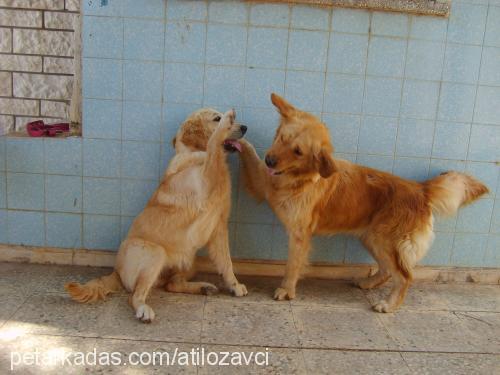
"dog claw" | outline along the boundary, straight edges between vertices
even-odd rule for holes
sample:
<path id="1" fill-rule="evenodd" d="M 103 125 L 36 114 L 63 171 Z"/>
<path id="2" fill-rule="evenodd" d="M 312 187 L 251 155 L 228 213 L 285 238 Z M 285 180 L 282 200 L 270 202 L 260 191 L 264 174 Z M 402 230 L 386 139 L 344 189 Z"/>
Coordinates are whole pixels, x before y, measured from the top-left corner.
<path id="1" fill-rule="evenodd" d="M 278 301 L 286 300 L 290 300 L 294 299 L 295 295 L 295 292 L 290 291 L 280 287 L 276 289 L 274 295 L 274 299 Z"/>
<path id="2" fill-rule="evenodd" d="M 231 287 L 230 291 L 233 296 L 238 297 L 246 296 L 248 293 L 246 286 L 244 284 L 240 284 L 238 283 Z"/>
<path id="3" fill-rule="evenodd" d="M 374 305 L 373 306 L 373 310 L 382 313 L 389 313 L 393 311 L 393 310 L 386 301 L 380 301 L 380 302 Z"/>
<path id="4" fill-rule="evenodd" d="M 218 293 L 218 289 L 216 286 L 212 285 L 208 286 L 202 286 L 200 290 L 201 294 L 209 296 L 209 295 L 213 295 L 217 293 Z"/>

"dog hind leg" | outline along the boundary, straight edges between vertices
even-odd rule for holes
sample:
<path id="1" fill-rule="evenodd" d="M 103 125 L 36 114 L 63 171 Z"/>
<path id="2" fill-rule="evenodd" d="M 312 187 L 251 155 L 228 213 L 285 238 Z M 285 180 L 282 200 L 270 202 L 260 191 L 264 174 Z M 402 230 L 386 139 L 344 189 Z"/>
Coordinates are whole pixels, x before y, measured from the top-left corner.
<path id="1" fill-rule="evenodd" d="M 171 278 L 167 284 L 165 288 L 167 292 L 182 293 L 194 294 L 211 295 L 219 292 L 216 286 L 210 283 L 206 282 L 195 282 L 187 281 L 192 277 L 193 273 L 189 271 L 185 272 L 181 272 L 181 271 L 174 274 Z"/>

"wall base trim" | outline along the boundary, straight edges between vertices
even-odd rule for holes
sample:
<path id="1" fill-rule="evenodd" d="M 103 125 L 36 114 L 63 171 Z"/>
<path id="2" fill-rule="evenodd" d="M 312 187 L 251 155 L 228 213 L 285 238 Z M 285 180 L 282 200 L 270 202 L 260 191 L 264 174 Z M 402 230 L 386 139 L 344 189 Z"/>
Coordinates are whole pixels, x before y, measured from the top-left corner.
<path id="1" fill-rule="evenodd" d="M 13 262 L 66 265 L 102 267 L 114 267 L 116 252 L 97 250 L 73 249 L 8 245 L 0 244 L 0 262 Z M 415 270 L 414 276 L 415 280 L 441 282 L 471 282 L 485 284 L 500 284 L 500 268 L 457 267 L 419 266 Z M 348 280 L 371 275 L 377 270 L 376 265 L 362 264 L 340 264 L 314 263 L 309 266 L 304 277 L 325 279 Z M 233 264 L 236 274 L 241 275 L 264 276 L 283 276 L 285 268 L 285 261 L 233 259 Z M 216 273 L 215 268 L 207 257 L 197 257 L 196 266 L 199 272 Z"/>

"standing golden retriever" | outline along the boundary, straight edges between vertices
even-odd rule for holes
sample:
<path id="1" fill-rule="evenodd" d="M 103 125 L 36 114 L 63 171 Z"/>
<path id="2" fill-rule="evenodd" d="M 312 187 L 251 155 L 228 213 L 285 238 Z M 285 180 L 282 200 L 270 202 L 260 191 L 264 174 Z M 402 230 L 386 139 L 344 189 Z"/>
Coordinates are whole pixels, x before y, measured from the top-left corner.
<path id="1" fill-rule="evenodd" d="M 249 192 L 259 200 L 266 199 L 274 211 L 286 227 L 289 235 L 289 254 L 284 278 L 280 287 L 275 291 L 274 298 L 278 300 L 294 299 L 296 284 L 310 251 L 311 235 L 316 234 L 332 235 L 338 233 L 346 233 L 358 236 L 379 265 L 378 272 L 374 275 L 358 281 L 357 285 L 363 289 L 373 288 L 381 285 L 392 277 L 394 285 L 388 298 L 377 303 L 372 307 L 379 312 L 394 312 L 402 303 L 412 278 L 412 271 L 417 262 L 425 255 L 433 240 L 433 212 L 447 215 L 454 214 L 460 206 L 471 202 L 488 191 L 487 187 L 470 176 L 456 172 L 448 172 L 423 183 L 406 180 L 384 172 L 335 159 L 331 156 L 333 149 L 327 128 L 317 117 L 297 109 L 277 95 L 271 94 L 271 100 L 281 114 L 280 124 L 271 147 L 266 154 L 265 161 L 260 160 L 253 147 L 246 141 L 242 142 L 243 149 L 241 155 L 246 183 Z"/>
<path id="2" fill-rule="evenodd" d="M 230 211 L 230 179 L 225 150 L 241 149 L 238 140 L 246 131 L 246 127 L 236 123 L 234 110 L 223 114 L 211 109 L 202 109 L 192 114 L 182 125 L 173 141 L 176 153 L 165 173 L 162 182 L 144 209 L 134 221 L 126 238 L 121 245 L 118 253 L 114 272 L 110 275 L 95 279 L 83 285 L 73 282 L 66 285 L 67 290 L 74 300 L 81 302 L 92 302 L 103 298 L 108 294 L 123 288 L 132 293 L 129 300 L 135 311 L 136 317 L 144 322 L 151 322 L 155 316 L 153 310 L 145 302 L 152 286 L 170 273 L 170 277 L 165 290 L 172 292 L 207 294 L 218 290 L 213 284 L 202 282 L 188 282 L 196 252 L 207 245 L 209 255 L 230 291 L 238 297 L 248 294 L 245 285 L 239 283 L 234 275 L 229 251 L 227 223 Z"/>

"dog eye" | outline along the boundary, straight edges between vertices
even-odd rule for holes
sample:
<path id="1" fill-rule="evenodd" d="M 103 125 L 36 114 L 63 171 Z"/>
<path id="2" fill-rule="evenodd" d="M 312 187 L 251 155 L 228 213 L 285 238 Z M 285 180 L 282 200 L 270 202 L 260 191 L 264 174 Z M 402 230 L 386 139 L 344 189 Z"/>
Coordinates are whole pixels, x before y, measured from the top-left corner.
<path id="1" fill-rule="evenodd" d="M 221 120 L 221 116 L 216 116 L 213 120 L 213 121 L 218 122 Z"/>
<path id="2" fill-rule="evenodd" d="M 299 147 L 296 147 L 294 150 L 295 155 L 300 156 L 302 156 L 302 153 Z"/>

